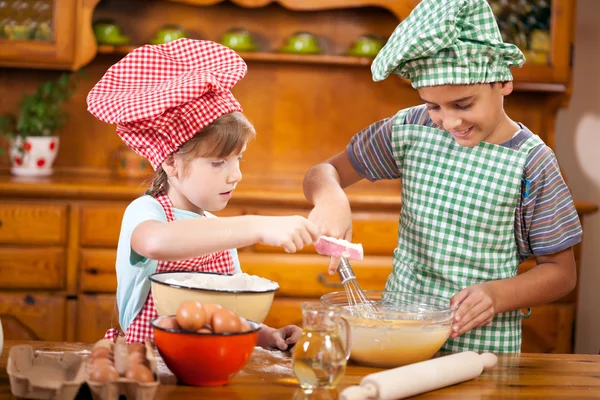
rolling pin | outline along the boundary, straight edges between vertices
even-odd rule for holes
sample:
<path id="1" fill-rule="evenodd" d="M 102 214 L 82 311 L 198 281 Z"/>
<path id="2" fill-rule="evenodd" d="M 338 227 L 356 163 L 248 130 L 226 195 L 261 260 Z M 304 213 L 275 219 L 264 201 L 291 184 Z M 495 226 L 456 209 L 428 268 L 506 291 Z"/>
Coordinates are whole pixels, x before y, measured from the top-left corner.
<path id="1" fill-rule="evenodd" d="M 496 355 L 489 353 L 480 354 L 471 351 L 467 351 L 396 368 L 367 375 L 361 381 L 359 386 L 351 386 L 345 389 L 340 393 L 339 400 L 391 400 L 402 399 L 466 381 L 478 377 L 484 369 L 489 369 L 496 365 L 497 361 Z"/>

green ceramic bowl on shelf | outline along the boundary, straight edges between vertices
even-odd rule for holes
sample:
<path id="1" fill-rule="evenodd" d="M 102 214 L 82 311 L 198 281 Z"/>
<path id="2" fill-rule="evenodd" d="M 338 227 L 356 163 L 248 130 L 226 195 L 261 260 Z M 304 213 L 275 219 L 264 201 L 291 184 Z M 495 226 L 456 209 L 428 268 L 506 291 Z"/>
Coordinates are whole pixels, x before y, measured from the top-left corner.
<path id="1" fill-rule="evenodd" d="M 155 45 L 168 43 L 172 41 L 186 37 L 185 30 L 179 25 L 169 24 L 160 28 L 156 33 L 154 37 L 150 41 L 151 44 Z"/>
<path id="2" fill-rule="evenodd" d="M 361 57 L 375 57 L 385 44 L 385 40 L 380 37 L 373 35 L 362 35 L 356 40 L 348 51 L 348 55 L 352 56 Z"/>
<path id="3" fill-rule="evenodd" d="M 114 20 L 107 19 L 105 20 L 98 20 L 94 22 L 93 27 L 94 33 L 98 44 L 117 45 L 126 45 L 129 41 L 129 37 L 122 34 L 121 29 Z"/>
<path id="4" fill-rule="evenodd" d="M 289 37 L 285 45 L 279 49 L 280 52 L 298 54 L 319 54 L 323 52 L 323 49 L 320 47 L 316 36 L 311 33 L 307 32 L 297 32 Z"/>
<path id="5" fill-rule="evenodd" d="M 220 41 L 221 44 L 230 48 L 236 51 L 249 52 L 254 51 L 258 48 L 251 34 L 247 29 L 241 28 L 233 28 L 226 32 L 222 37 Z"/>

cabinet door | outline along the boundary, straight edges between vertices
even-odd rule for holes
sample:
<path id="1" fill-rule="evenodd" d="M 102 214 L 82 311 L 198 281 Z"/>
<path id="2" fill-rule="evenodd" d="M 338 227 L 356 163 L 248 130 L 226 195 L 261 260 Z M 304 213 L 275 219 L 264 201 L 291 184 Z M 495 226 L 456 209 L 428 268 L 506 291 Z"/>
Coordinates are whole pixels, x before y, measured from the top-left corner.
<path id="1" fill-rule="evenodd" d="M 67 205 L 29 202 L 0 202 L 0 243 L 11 244 L 33 244 L 56 245 L 64 244 L 66 240 Z"/>
<path id="2" fill-rule="evenodd" d="M 65 326 L 67 310 L 66 297 L 58 295 L 4 292 L 0 294 L 0 314 L 5 340 L 30 340 L 63 341 L 67 340 Z"/>
<path id="3" fill-rule="evenodd" d="M 522 352 L 527 353 L 572 353 L 573 349 L 573 344 L 574 304 L 553 303 L 548 305 L 533 308 L 531 317 L 522 321 L 523 336 Z"/>
<path id="4" fill-rule="evenodd" d="M 116 272 L 115 273 L 116 249 L 82 249 L 80 260 L 80 291 L 85 292 L 97 292 L 114 293 L 117 287 Z"/>
<path id="5" fill-rule="evenodd" d="M 0 34 L 0 65 L 13 67 L 70 69 L 74 70 L 91 60 L 95 54 L 97 48 L 91 27 L 92 12 L 99 0 L 40 0 L 34 1 L 9 0 L 4 2 L 3 17 L 4 22 Z"/>
<path id="6" fill-rule="evenodd" d="M 64 248 L 56 247 L 33 247 L 25 249 L 18 247 L 0 248 L 0 288 L 5 289 L 61 289 L 65 287 L 65 252 Z"/>
<path id="7" fill-rule="evenodd" d="M 337 275 L 329 276 L 327 272 L 328 258 L 317 255 L 287 254 L 259 254 L 258 253 L 239 253 L 242 271 L 251 275 L 257 275 L 277 282 L 281 288 L 275 294 L 279 297 L 291 297 L 318 298 L 326 293 L 345 290 Z M 361 262 L 354 262 L 352 266 L 358 281 L 363 290 L 382 290 L 391 271 L 391 257 L 374 257 L 367 257 Z"/>
<path id="8" fill-rule="evenodd" d="M 78 301 L 77 314 L 76 341 L 85 342 L 94 342 L 101 339 L 109 328 L 118 326 L 118 316 L 116 312 L 116 303 L 114 295 L 80 295 Z"/>
<path id="9" fill-rule="evenodd" d="M 554 83 L 567 84 L 570 80 L 573 34 L 575 19 L 575 2 L 571 0 L 552 0 L 543 2 L 521 1 L 488 0 L 494 10 L 504 41 L 517 45 L 523 52 L 527 60 L 523 68 L 514 68 L 513 73 L 516 81 L 530 83 Z"/>
<path id="10" fill-rule="evenodd" d="M 117 246 L 123 215 L 128 203 L 86 203 L 81 205 L 81 214 L 80 243 L 84 246 Z"/>

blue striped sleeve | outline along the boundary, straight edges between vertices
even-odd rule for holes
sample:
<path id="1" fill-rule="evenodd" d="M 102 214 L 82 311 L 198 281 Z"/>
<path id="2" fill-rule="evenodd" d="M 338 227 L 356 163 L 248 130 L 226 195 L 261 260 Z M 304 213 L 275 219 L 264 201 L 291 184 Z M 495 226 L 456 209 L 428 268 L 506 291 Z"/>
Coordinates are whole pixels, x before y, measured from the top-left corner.
<path id="1" fill-rule="evenodd" d="M 521 260 L 534 256 L 554 254 L 571 247 L 580 242 L 582 238 L 582 227 L 570 192 L 562 176 L 556 157 L 550 148 L 545 145 L 540 145 L 531 151 L 526 164 L 520 204 L 517 208 L 515 229 L 516 239 Z M 529 182 L 528 187 L 525 182 Z"/>
<path id="2" fill-rule="evenodd" d="M 364 178 L 370 181 L 374 181 L 386 179 L 395 179 L 399 178 L 399 172 L 394 159 L 392 148 L 392 124 L 393 118 L 387 118 L 370 125 L 355 135 L 352 138 L 346 149 L 346 153 L 355 170 Z"/>

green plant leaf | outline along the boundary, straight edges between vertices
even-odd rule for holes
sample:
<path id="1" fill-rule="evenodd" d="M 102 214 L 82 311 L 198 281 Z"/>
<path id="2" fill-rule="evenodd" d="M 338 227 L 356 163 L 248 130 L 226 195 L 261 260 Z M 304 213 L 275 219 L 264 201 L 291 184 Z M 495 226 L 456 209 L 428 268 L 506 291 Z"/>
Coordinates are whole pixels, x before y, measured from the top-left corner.
<path id="1" fill-rule="evenodd" d="M 21 137 L 32 136 L 50 136 L 57 133 L 56 131 L 64 124 L 66 117 L 66 113 L 63 109 L 64 105 L 72 96 L 76 88 L 81 73 L 77 72 L 72 74 L 63 74 L 54 81 L 48 81 L 40 85 L 34 93 L 24 95 L 21 100 L 20 109 L 16 115 L 11 115 L 4 117 L 0 117 L 0 133 L 8 137 L 21 136 Z"/>

